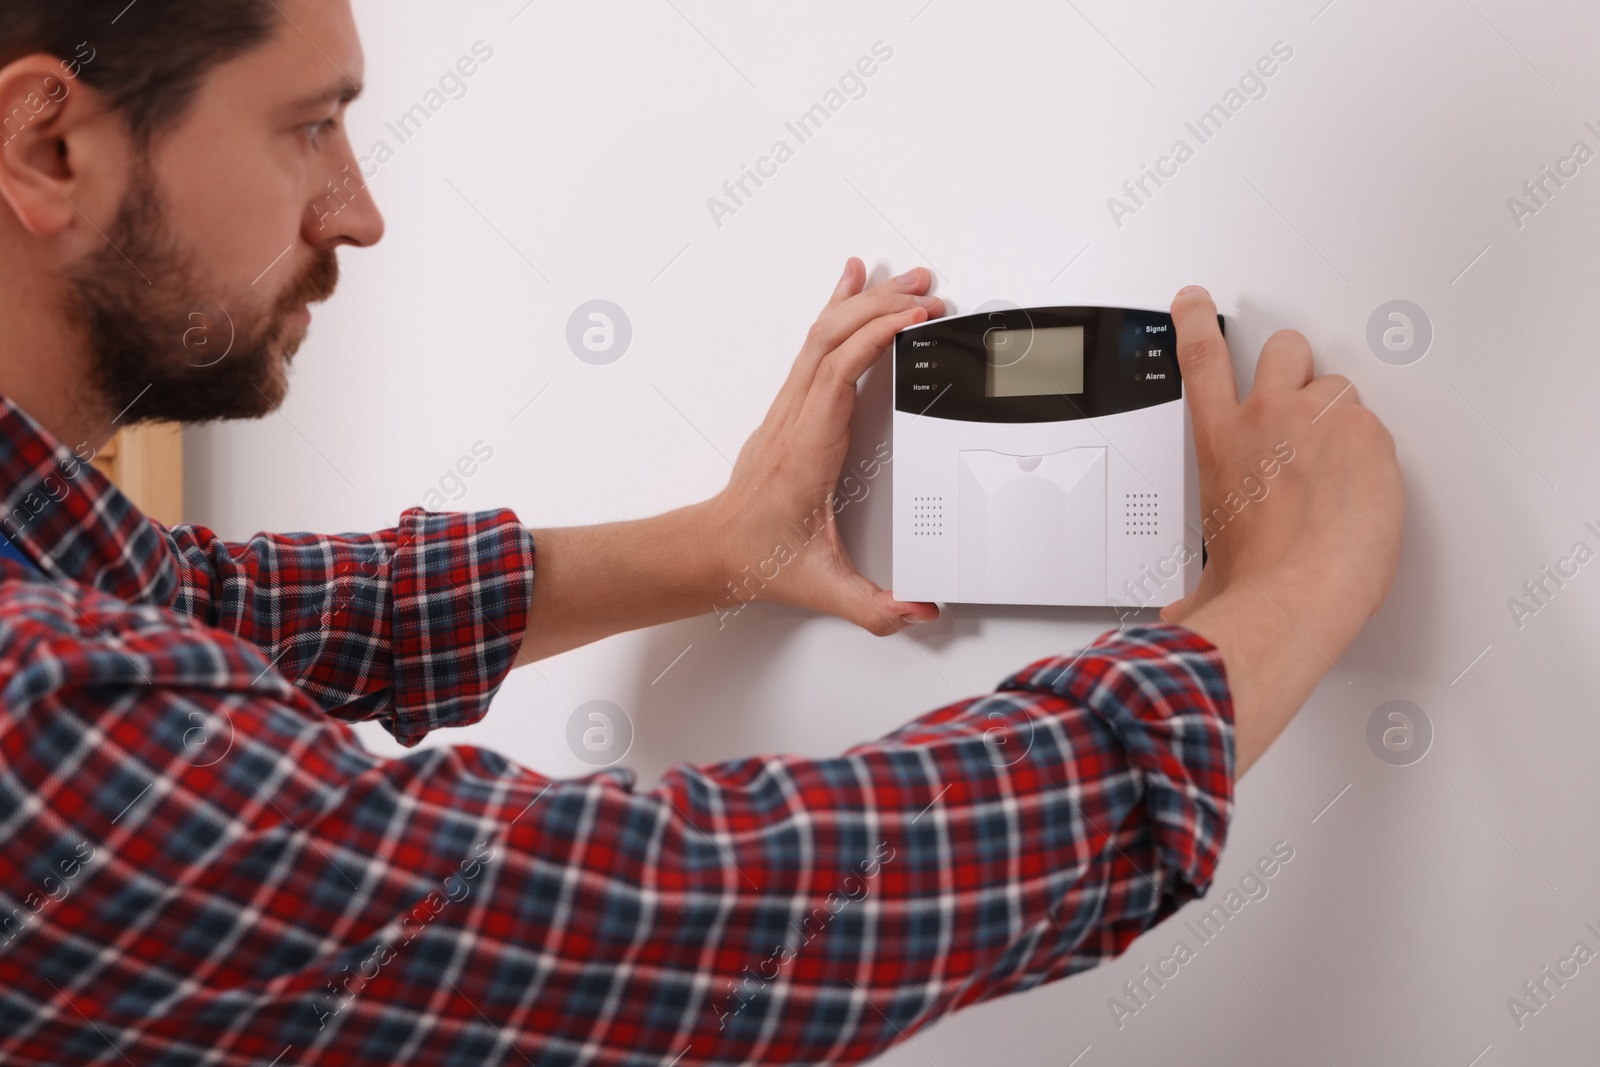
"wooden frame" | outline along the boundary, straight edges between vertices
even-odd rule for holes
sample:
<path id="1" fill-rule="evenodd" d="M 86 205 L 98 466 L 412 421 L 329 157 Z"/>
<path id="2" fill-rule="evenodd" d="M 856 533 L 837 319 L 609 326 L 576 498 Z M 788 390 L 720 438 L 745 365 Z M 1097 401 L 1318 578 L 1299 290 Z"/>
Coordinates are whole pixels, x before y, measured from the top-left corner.
<path id="1" fill-rule="evenodd" d="M 183 522 L 183 468 L 182 427 L 177 424 L 144 424 L 119 431 L 111 441 L 96 453 L 93 464 L 124 491 L 147 516 L 169 527 Z"/>

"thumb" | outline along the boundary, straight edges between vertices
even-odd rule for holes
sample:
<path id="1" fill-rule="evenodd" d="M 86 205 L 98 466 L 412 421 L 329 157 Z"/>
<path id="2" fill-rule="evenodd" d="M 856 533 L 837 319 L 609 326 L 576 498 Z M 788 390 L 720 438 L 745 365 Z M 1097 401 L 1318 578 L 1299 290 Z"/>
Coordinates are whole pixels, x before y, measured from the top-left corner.
<path id="1" fill-rule="evenodd" d="M 1176 296 L 1171 307 L 1176 343 L 1176 354 L 1183 389 L 1192 417 L 1197 445 L 1203 449 L 1210 441 L 1217 425 L 1238 406 L 1236 380 L 1216 307 L 1209 294 L 1199 286 L 1188 286 Z"/>
<path id="2" fill-rule="evenodd" d="M 1186 596 L 1163 607 L 1159 613 L 1160 622 L 1167 624 L 1178 624 L 1188 613 L 1188 603 L 1191 598 Z"/>
<path id="3" fill-rule="evenodd" d="M 896 599 L 891 592 L 883 589 L 856 572 L 852 572 L 831 583 L 824 593 L 822 609 L 854 623 L 876 636 L 889 636 L 916 623 L 934 621 L 940 613 L 936 604 L 925 602 L 909 602 Z"/>

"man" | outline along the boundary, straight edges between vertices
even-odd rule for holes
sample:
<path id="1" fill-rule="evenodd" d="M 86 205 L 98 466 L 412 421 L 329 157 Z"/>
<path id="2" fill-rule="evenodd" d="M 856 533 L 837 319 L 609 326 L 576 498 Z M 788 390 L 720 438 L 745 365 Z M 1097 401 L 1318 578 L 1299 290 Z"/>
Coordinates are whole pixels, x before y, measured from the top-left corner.
<path id="1" fill-rule="evenodd" d="M 653 520 L 529 532 L 508 512 L 404 514 L 396 528 L 361 537 L 266 536 L 228 545 L 204 528 L 151 523 L 85 462 L 120 427 L 143 420 L 257 417 L 279 404 L 313 304 L 333 293 L 338 246 L 375 244 L 383 223 L 364 191 L 329 212 L 325 197 L 355 169 L 341 120 L 362 79 L 362 55 L 347 0 L 9 0 L 0 11 L 0 528 L 0 1060 L 9 1064 L 857 1063 L 958 1008 L 1094 966 L 1209 885 L 1232 810 L 1232 783 L 1266 748 L 1386 595 L 1397 563 L 1403 492 L 1390 438 L 1343 378 L 1313 377 L 1310 347 L 1292 331 L 1272 336 L 1241 402 L 1209 295 L 1187 288 L 1172 303 L 1208 511 L 1277 459 L 1270 505 L 1247 507 L 1214 540 L 1199 589 L 1152 625 L 1121 628 L 1082 651 L 1025 665 L 991 693 L 953 703 L 833 759 L 770 756 L 673 770 L 645 793 L 624 769 L 555 782 L 471 746 L 382 760 L 360 747 L 347 723 L 374 718 L 403 743 L 480 718 L 513 662 L 536 660 L 605 636 L 707 611 L 745 560 L 764 557 L 790 521 L 825 507 L 842 469 L 856 382 L 899 330 L 943 311 L 921 268 L 871 288 L 852 258 L 724 492 Z M 856 573 L 831 527 L 765 591 L 885 634 L 935 614 L 934 605 L 900 602 Z"/>

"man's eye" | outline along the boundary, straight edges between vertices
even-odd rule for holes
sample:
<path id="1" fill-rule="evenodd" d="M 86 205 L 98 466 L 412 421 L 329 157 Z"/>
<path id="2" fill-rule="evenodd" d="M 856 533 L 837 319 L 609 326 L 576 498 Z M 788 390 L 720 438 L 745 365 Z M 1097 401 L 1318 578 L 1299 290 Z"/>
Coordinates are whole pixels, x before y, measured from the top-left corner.
<path id="1" fill-rule="evenodd" d="M 337 119 L 327 119 L 307 124 L 302 128 L 306 130 L 311 146 L 316 147 L 324 133 L 335 128 L 337 124 Z"/>

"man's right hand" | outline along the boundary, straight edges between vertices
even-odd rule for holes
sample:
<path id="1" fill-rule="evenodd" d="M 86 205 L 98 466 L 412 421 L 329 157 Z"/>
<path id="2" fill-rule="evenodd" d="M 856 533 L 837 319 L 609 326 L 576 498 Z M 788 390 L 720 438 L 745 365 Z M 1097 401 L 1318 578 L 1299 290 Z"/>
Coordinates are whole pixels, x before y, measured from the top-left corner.
<path id="1" fill-rule="evenodd" d="M 1205 290 L 1191 285 L 1172 302 L 1179 363 L 1193 423 L 1208 560 L 1196 592 L 1162 611 L 1162 620 L 1187 626 L 1219 647 L 1234 700 L 1237 778 L 1271 743 L 1387 596 L 1397 567 L 1403 523 L 1403 488 L 1392 437 L 1373 413 L 1361 406 L 1354 385 L 1337 374 L 1315 377 L 1311 347 L 1300 333 L 1286 329 L 1271 336 L 1263 347 L 1251 393 L 1241 402 L 1214 304 Z"/>

